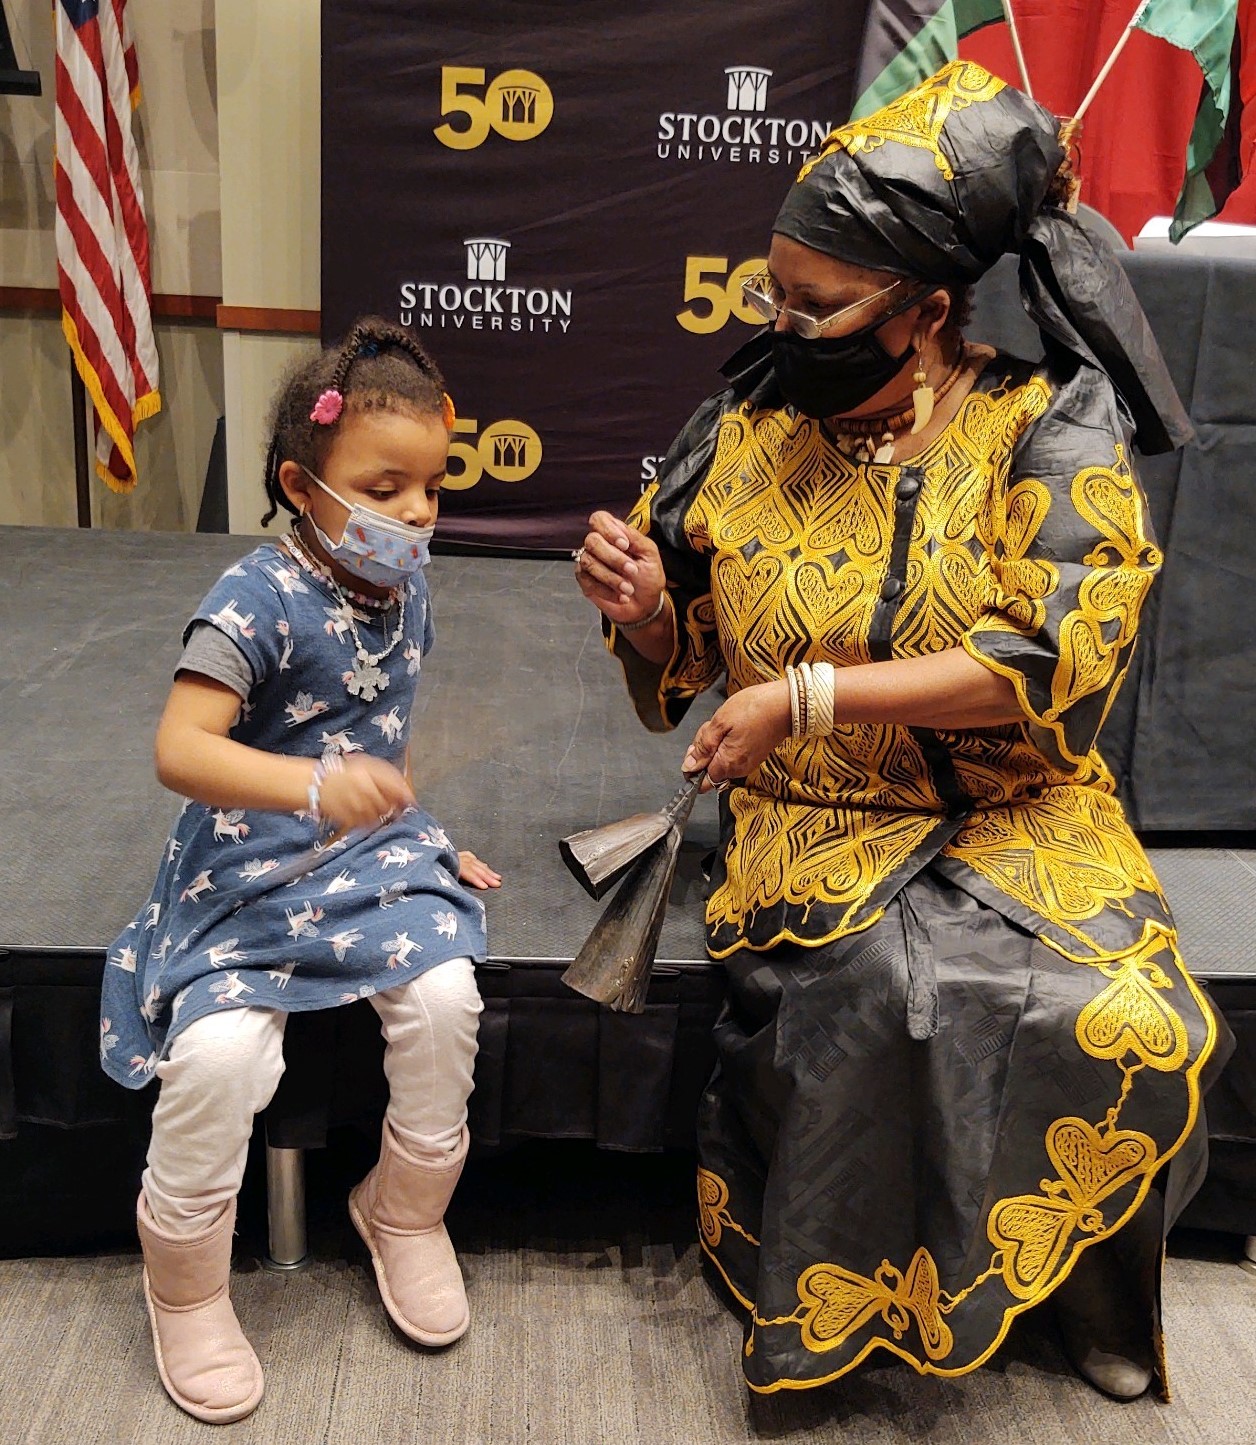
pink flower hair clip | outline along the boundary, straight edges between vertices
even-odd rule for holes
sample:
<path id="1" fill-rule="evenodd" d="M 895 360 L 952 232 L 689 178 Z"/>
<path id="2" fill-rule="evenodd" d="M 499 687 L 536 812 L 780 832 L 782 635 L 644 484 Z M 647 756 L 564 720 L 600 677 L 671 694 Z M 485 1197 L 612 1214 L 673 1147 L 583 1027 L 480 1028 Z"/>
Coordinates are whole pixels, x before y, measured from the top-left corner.
<path id="1" fill-rule="evenodd" d="M 310 420 L 320 425 L 330 425 L 336 422 L 342 414 L 343 406 L 343 396 L 338 389 L 328 389 L 321 393 L 310 414 Z"/>

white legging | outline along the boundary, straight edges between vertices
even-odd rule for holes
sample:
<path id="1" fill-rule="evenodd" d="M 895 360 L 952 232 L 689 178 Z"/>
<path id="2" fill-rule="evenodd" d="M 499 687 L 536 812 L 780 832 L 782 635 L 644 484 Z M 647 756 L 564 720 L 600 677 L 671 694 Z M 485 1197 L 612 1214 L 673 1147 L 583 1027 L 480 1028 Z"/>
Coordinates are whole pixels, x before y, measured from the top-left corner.
<path id="1" fill-rule="evenodd" d="M 194 1233 L 211 1224 L 240 1189 L 255 1114 L 270 1103 L 284 1069 L 282 1047 L 286 1013 L 243 1007 L 226 1009 L 194 1021 L 176 1039 L 166 1060 L 156 1067 L 161 1083 L 142 1186 L 156 1224 L 170 1233 Z M 403 986 L 371 996 L 386 1043 L 384 1066 L 390 1092 L 387 1118 L 407 1152 L 438 1163 L 456 1147 L 466 1120 L 481 1006 L 470 958 L 458 958 L 437 965 Z"/>

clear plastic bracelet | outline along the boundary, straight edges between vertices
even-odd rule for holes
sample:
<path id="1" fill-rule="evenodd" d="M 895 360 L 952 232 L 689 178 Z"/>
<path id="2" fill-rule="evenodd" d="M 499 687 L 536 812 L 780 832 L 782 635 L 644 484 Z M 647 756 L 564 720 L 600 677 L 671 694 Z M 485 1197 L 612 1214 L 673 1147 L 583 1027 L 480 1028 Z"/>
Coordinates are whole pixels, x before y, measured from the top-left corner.
<path id="1" fill-rule="evenodd" d="M 323 820 L 321 810 L 321 788 L 327 777 L 344 769 L 344 759 L 339 753 L 331 753 L 318 760 L 314 764 L 310 783 L 307 791 L 308 809 L 311 819 L 316 827 L 321 827 Z"/>

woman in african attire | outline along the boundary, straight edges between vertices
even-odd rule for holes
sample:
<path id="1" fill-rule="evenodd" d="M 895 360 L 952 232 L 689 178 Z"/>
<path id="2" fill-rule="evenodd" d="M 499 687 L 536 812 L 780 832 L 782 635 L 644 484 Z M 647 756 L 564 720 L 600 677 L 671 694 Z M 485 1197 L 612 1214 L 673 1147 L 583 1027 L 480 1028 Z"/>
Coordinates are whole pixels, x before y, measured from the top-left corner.
<path id="1" fill-rule="evenodd" d="M 884 111 L 838 130 L 792 188 L 775 223 L 767 275 L 749 299 L 774 321 L 725 368 L 728 386 L 698 409 L 627 523 L 597 512 L 576 561 L 580 588 L 599 609 L 640 718 L 652 730 L 676 727 L 695 695 L 727 674 L 728 699 L 698 732 L 685 762 L 721 788 L 722 841 L 707 908 L 709 953 L 727 967 L 729 1000 L 717 1028 L 718 1065 L 699 1114 L 701 1242 L 746 1315 L 744 1374 L 755 1391 L 825 1384 L 884 1349 L 928 1373 L 962 1375 L 990 1358 L 1016 1316 L 1054 1295 L 1070 1358 L 1096 1387 L 1126 1399 L 1165 1379 L 1158 1310 L 1163 1234 L 1198 1183 L 1204 1160 L 1201 1072 L 1223 1054 L 1225 1031 L 1181 963 L 1172 919 L 1155 875 L 1126 821 L 1095 739 L 1130 662 L 1141 607 L 1161 562 L 1130 456 L 1181 446 L 1191 431 L 1123 271 L 1066 211 L 1071 177 L 1053 116 L 975 65 L 956 62 Z M 1007 251 L 1020 253 L 1023 300 L 1042 331 L 1047 358 L 1036 366 L 964 340 L 969 287 Z"/>

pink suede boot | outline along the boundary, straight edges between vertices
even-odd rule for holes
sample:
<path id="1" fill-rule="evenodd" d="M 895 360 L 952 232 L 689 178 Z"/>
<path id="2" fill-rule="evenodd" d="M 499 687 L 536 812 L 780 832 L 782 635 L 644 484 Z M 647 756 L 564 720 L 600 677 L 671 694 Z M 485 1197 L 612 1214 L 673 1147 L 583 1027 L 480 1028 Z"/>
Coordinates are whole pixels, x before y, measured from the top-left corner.
<path id="1" fill-rule="evenodd" d="M 250 1415 L 262 1398 L 264 1383 L 260 1363 L 240 1328 L 228 1294 L 231 1249 L 236 1213 L 234 1200 L 215 1224 L 197 1235 L 169 1235 L 155 1224 L 142 1191 L 137 1204 L 137 1225 L 145 1263 L 143 1284 L 151 1325 L 158 1373 L 168 1394 L 185 1412 L 206 1423 L 229 1423 Z"/>
<path id="2" fill-rule="evenodd" d="M 380 1162 L 350 1194 L 349 1209 L 353 1223 L 371 1253 L 384 1305 L 396 1325 L 411 1339 L 428 1346 L 448 1345 L 465 1333 L 469 1323 L 469 1311 L 461 1271 L 442 1220 L 463 1168 L 470 1138 L 464 1127 L 456 1150 L 439 1166 L 417 1162 L 404 1153 L 388 1122 L 384 1120 Z"/>

